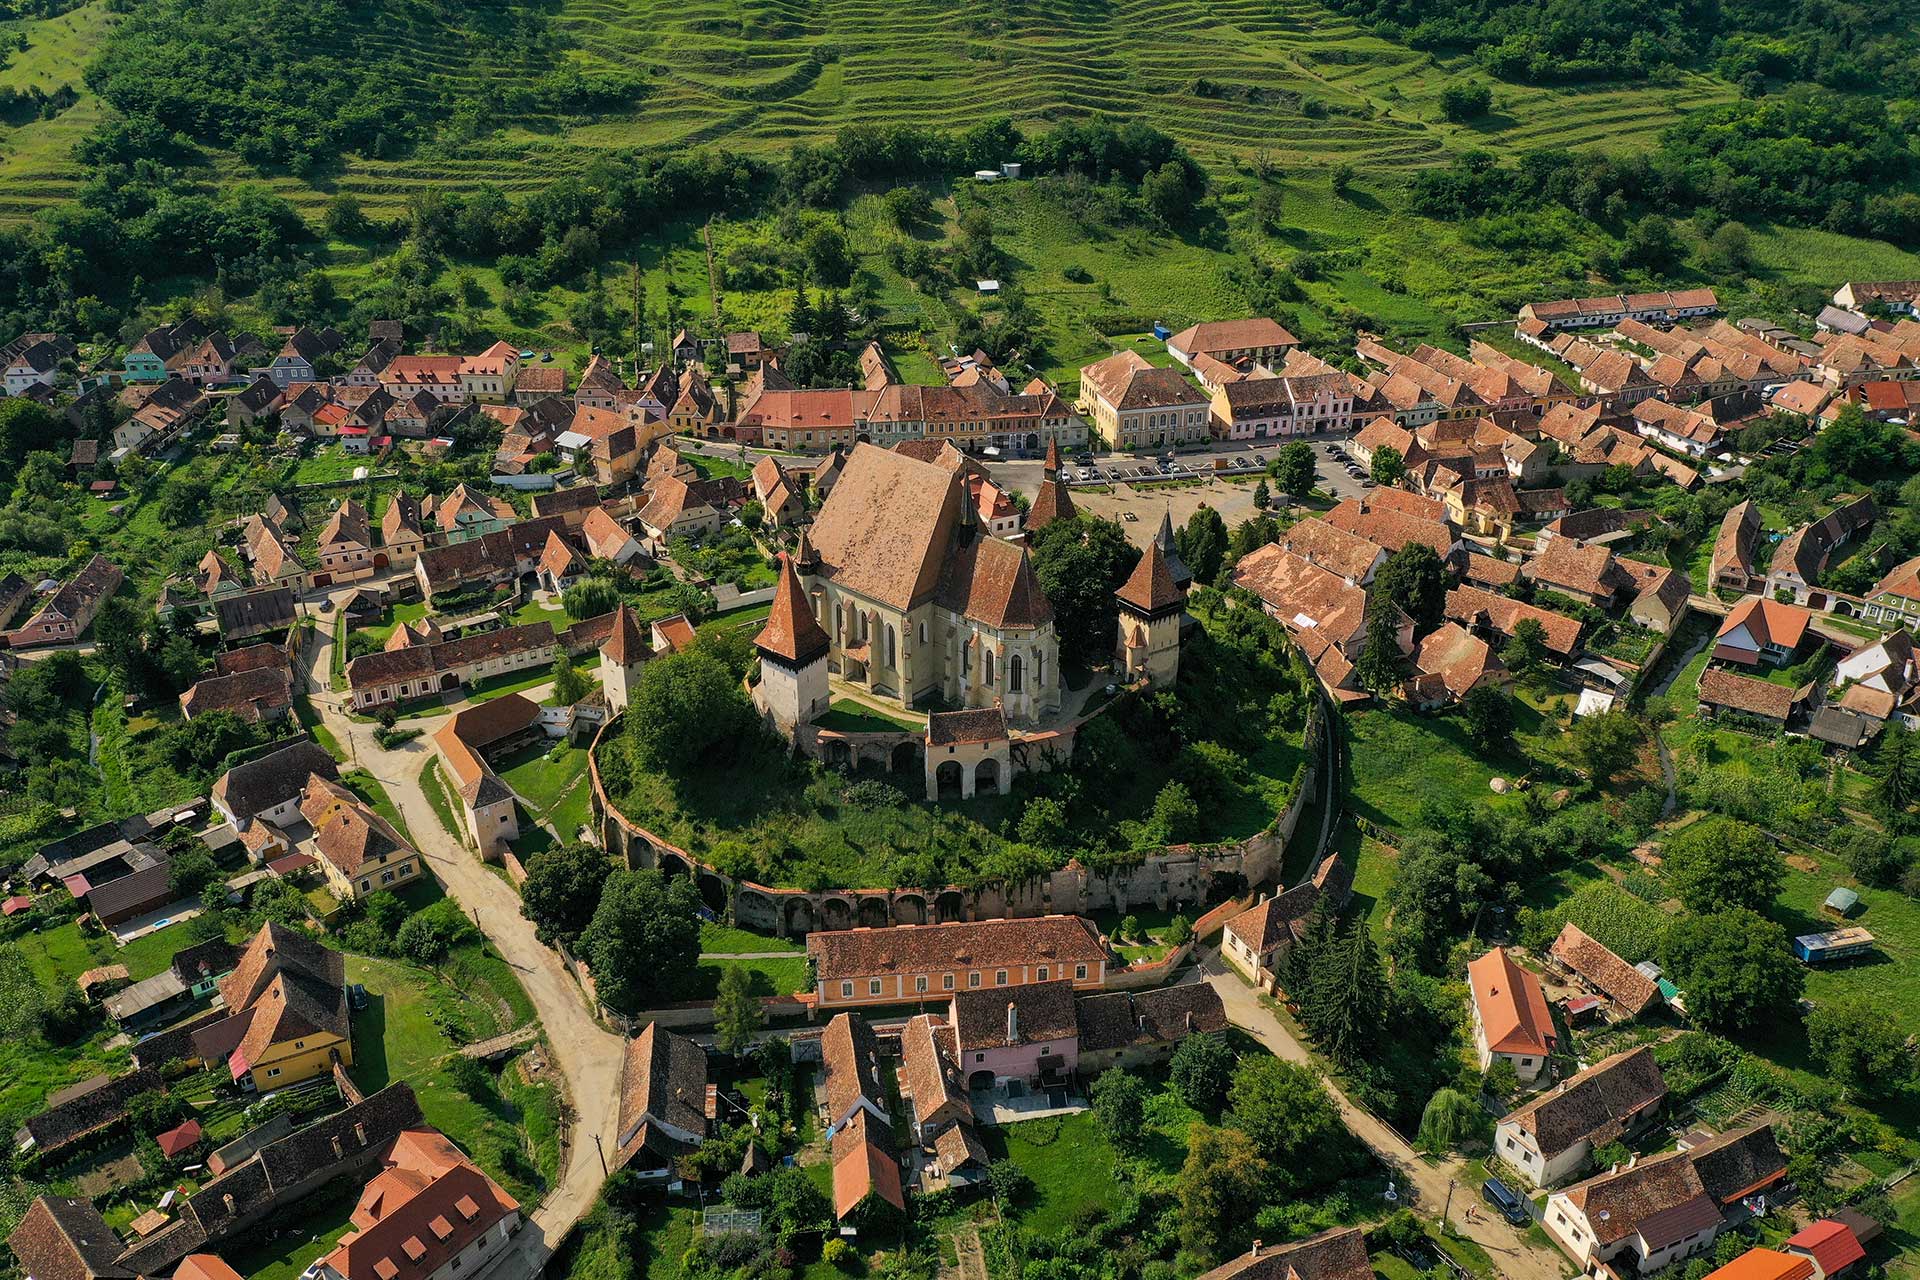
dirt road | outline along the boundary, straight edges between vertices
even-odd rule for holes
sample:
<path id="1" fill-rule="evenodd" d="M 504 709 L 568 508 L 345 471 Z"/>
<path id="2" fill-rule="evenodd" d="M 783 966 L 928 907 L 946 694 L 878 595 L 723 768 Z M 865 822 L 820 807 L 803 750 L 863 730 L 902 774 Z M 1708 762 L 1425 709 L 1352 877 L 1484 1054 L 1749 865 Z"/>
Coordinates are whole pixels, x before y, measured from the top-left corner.
<path id="1" fill-rule="evenodd" d="M 605 1176 L 600 1150 L 615 1146 L 623 1040 L 597 1024 L 579 987 L 556 952 L 538 941 L 533 924 L 522 916 L 517 892 L 444 829 L 420 785 L 420 774 L 432 756 L 431 738 L 447 717 L 440 715 L 406 722 L 424 730 L 420 736 L 389 751 L 373 739 L 374 725 L 351 720 L 341 709 L 338 692 L 326 692 L 330 639 L 324 630 L 306 652 L 314 706 L 349 756 L 349 763 L 374 775 L 389 795 L 435 875 L 517 973 L 542 1022 L 553 1063 L 563 1077 L 575 1119 L 568 1133 L 559 1178 L 505 1253 L 483 1274 L 490 1280 L 531 1280 L 568 1231 L 592 1206 Z M 545 689 L 527 691 L 537 702 Z"/>
<path id="2" fill-rule="evenodd" d="M 1349 1128 L 1393 1173 L 1400 1202 L 1426 1217 L 1438 1219 L 1450 1201 L 1449 1224 L 1454 1234 L 1467 1236 L 1486 1250 L 1506 1280 L 1561 1280 L 1571 1266 L 1557 1250 L 1534 1245 L 1479 1204 L 1478 1189 L 1462 1180 L 1462 1162 L 1457 1159 L 1435 1160 L 1422 1156 L 1379 1119 L 1352 1103 L 1331 1081 L 1322 1080 Z M 1216 954 L 1207 960 L 1207 980 L 1221 996 L 1229 1020 L 1254 1036 L 1278 1058 L 1313 1067 L 1307 1050 L 1236 974 L 1220 965 Z M 1473 1221 L 1464 1216 L 1469 1205 L 1477 1210 Z"/>

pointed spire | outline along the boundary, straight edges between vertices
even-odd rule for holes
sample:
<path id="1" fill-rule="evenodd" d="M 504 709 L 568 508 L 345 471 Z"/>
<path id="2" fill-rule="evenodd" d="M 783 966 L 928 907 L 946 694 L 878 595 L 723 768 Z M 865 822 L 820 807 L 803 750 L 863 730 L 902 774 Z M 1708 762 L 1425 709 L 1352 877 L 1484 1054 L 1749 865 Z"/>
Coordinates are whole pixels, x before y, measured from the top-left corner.
<path id="1" fill-rule="evenodd" d="M 816 618 L 790 558 L 783 552 L 779 558 L 778 577 L 771 609 L 765 626 L 754 641 L 763 658 L 797 670 L 826 655 L 831 644 Z"/>
<path id="2" fill-rule="evenodd" d="M 1185 591 L 1177 582 L 1171 570 L 1168 558 L 1157 540 L 1150 543 L 1127 581 L 1115 593 L 1118 600 L 1133 612 L 1151 617 L 1175 610 L 1184 605 Z"/>
<path id="3" fill-rule="evenodd" d="M 1074 518 L 1078 513 L 1066 484 L 1050 474 L 1042 483 L 1034 499 L 1025 523 L 1028 533 L 1035 532 L 1058 520 Z"/>
<path id="4" fill-rule="evenodd" d="M 1175 585 L 1183 592 L 1192 584 L 1192 574 L 1179 556 L 1169 506 L 1163 510 L 1163 519 L 1153 541 L 1165 558 L 1167 568 Z"/>
<path id="5" fill-rule="evenodd" d="M 1061 468 L 1061 460 L 1056 440 L 1049 438 L 1043 469 L 1043 477 L 1050 479 L 1058 475 Z"/>
<path id="6" fill-rule="evenodd" d="M 801 575 L 808 575 L 817 571 L 820 563 L 818 555 L 811 543 L 805 527 L 800 530 L 798 545 L 794 557 L 795 566 Z"/>
<path id="7" fill-rule="evenodd" d="M 644 660 L 649 654 L 649 647 L 629 607 L 622 601 L 617 607 L 610 634 L 602 650 L 614 663 L 623 667 L 632 666 Z"/>

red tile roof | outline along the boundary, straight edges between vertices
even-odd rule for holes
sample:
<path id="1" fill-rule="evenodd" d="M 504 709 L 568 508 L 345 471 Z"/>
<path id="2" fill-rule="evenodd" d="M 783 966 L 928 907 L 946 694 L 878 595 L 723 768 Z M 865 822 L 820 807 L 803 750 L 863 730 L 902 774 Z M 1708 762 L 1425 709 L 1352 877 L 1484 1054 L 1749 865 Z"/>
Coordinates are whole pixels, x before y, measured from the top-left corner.
<path id="1" fill-rule="evenodd" d="M 1865 1258 L 1865 1249 L 1853 1231 L 1844 1223 L 1831 1219 L 1823 1219 L 1810 1224 L 1784 1241 L 1786 1250 L 1804 1253 L 1816 1263 L 1823 1277 L 1830 1277 Z M 1791 1280 L 1804 1280 L 1804 1277 L 1792 1277 Z"/>
<path id="2" fill-rule="evenodd" d="M 1551 1015 L 1539 979 L 1513 961 L 1503 947 L 1497 947 L 1468 964 L 1468 974 L 1472 995 L 1489 1047 L 1494 1052 L 1546 1056 L 1555 1040 Z"/>

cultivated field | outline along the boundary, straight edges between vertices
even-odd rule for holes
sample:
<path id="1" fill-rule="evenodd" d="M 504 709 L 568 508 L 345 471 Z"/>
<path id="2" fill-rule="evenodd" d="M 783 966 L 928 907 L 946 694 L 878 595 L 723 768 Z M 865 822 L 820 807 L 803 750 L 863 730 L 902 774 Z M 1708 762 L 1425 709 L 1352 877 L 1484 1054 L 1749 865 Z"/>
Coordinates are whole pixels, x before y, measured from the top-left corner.
<path id="1" fill-rule="evenodd" d="M 482 110 L 492 132 L 464 144 L 429 143 L 414 155 L 388 161 L 352 160 L 339 172 L 301 178 L 273 174 L 270 184 L 310 215 L 335 191 L 352 191 L 374 213 L 393 213 L 420 189 L 490 182 L 510 192 L 533 190 L 605 149 L 709 145 L 768 152 L 857 123 L 883 122 L 963 129 L 1000 114 L 1029 126 L 1103 111 L 1143 121 L 1175 134 L 1206 162 L 1261 153 L 1288 167 L 1347 163 L 1374 175 L 1430 164 L 1468 146 L 1636 145 L 1684 111 L 1732 95 L 1730 87 L 1704 76 L 1679 76 L 1671 84 L 1583 89 L 1500 87 L 1494 112 L 1471 128 L 1443 122 L 1435 101 L 1441 85 L 1470 69 L 1360 32 L 1352 21 L 1305 0 L 1166 0 L 1064 0 L 990 5 L 981 0 L 902 6 L 879 0 L 768 0 L 738 6 L 706 0 L 666 7 L 633 0 L 565 0 L 550 19 L 565 61 L 585 70 L 645 74 L 645 89 L 633 103 L 588 116 L 517 116 Z M 67 152 L 100 118 L 100 104 L 84 91 L 79 104 L 52 120 L 0 121 L 0 220 L 19 220 L 44 203 L 71 195 L 79 178 Z M 0 84 L 80 87 L 82 69 L 111 17 L 101 0 L 58 18 L 14 24 L 30 42 Z M 421 75 L 484 92 L 509 72 L 448 63 L 440 37 L 397 23 L 388 38 Z"/>

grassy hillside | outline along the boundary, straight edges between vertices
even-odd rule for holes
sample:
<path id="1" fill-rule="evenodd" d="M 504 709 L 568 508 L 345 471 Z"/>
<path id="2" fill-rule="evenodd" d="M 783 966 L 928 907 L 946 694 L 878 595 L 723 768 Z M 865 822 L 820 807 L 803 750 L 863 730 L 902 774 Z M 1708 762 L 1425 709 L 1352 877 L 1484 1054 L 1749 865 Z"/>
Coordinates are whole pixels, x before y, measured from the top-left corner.
<path id="1" fill-rule="evenodd" d="M 765 153 L 863 121 L 961 128 L 998 114 L 1028 125 L 1101 111 L 1136 117 L 1178 136 L 1205 163 L 1262 153 L 1286 167 L 1346 162 L 1373 174 L 1433 163 L 1464 147 L 1637 146 L 1685 110 L 1732 97 L 1729 86 L 1705 76 L 1677 75 L 1671 84 L 1589 88 L 1498 87 L 1494 111 L 1471 127 L 1445 123 L 1436 102 L 1441 85 L 1470 71 L 1465 58 L 1438 58 L 1361 33 L 1353 21 L 1307 0 L 1050 0 L 1004 4 L 950 0 L 907 6 L 876 0 L 763 0 L 742 5 L 703 0 L 668 6 L 633 0 L 562 0 L 543 21 L 556 65 L 592 74 L 642 76 L 632 100 L 572 116 L 512 99 L 528 77 L 496 57 L 461 62 L 408 26 L 370 24 L 368 46 L 479 106 L 404 159 L 355 159 L 317 175 L 271 174 L 272 187 L 310 215 L 336 190 L 356 193 L 371 213 L 392 213 L 416 190 L 490 181 L 511 193 L 536 188 L 605 148 L 706 145 Z M 19 220 L 43 203 L 70 195 L 80 178 L 67 149 L 101 117 L 99 102 L 84 92 L 80 103 L 52 121 L 0 121 L 0 221 Z M 0 78 L 0 86 L 75 84 L 112 20 L 102 0 L 56 19 L 16 24 L 30 46 Z"/>

